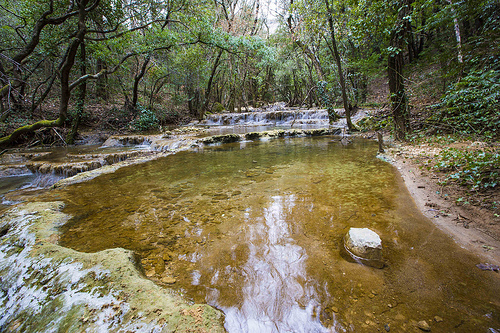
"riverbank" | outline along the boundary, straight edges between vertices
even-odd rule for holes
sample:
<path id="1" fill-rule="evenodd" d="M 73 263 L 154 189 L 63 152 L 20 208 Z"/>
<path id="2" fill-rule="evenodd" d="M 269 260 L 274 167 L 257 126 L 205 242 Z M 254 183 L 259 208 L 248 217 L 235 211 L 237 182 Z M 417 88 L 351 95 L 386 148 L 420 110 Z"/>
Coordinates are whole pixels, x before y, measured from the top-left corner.
<path id="1" fill-rule="evenodd" d="M 460 246 L 474 253 L 481 259 L 481 263 L 500 265 L 500 217 L 495 212 L 480 204 L 463 203 L 462 198 L 466 190 L 458 186 L 446 185 L 441 185 L 444 175 L 425 167 L 425 160 L 433 160 L 443 148 L 448 147 L 447 145 L 405 144 L 391 142 L 382 156 L 386 158 L 397 168 L 405 183 L 419 210 L 440 229 L 448 234 Z M 478 144 L 471 142 L 462 142 L 456 145 L 464 146 Z"/>

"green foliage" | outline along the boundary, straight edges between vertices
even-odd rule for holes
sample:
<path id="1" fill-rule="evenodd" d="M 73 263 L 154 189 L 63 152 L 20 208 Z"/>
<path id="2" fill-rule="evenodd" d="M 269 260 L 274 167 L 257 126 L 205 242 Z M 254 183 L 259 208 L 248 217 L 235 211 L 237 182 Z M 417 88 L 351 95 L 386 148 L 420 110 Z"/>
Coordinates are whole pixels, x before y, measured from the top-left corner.
<path id="1" fill-rule="evenodd" d="M 212 113 L 222 113 L 225 109 L 223 105 L 221 103 L 217 102 L 216 102 L 212 108 Z"/>
<path id="2" fill-rule="evenodd" d="M 132 121 L 131 125 L 132 129 L 136 131 L 143 132 L 153 130 L 159 128 L 159 122 L 157 117 L 154 111 L 148 109 L 138 104 L 139 117 L 133 121 Z"/>
<path id="3" fill-rule="evenodd" d="M 443 185 L 453 182 L 466 186 L 472 190 L 483 190 L 489 188 L 496 188 L 500 182 L 500 150 L 475 150 L 471 151 L 453 148 L 446 148 L 439 155 L 439 161 L 433 168 L 447 174 L 447 178 L 443 181 Z"/>
<path id="4" fill-rule="evenodd" d="M 441 145 L 445 145 L 453 143 L 461 139 L 458 135 L 434 135 L 430 136 L 424 131 L 419 131 L 413 133 L 408 139 L 414 144 L 419 144 L 426 143 L 433 147 L 434 144 Z"/>
<path id="5" fill-rule="evenodd" d="M 220 100 L 230 111 L 247 103 L 255 106 L 263 102 L 285 101 L 292 105 L 307 103 L 323 104 L 331 114 L 340 98 L 340 91 L 324 1 L 300 0 L 281 3 L 285 7 L 277 33 L 268 35 L 262 13 L 254 13 L 256 1 L 243 2 L 234 7 L 235 1 L 137 0 L 133 6 L 121 1 L 101 0 L 96 8 L 89 12 L 86 20 L 87 32 L 85 37 L 87 74 L 95 74 L 104 68 L 114 73 L 100 77 L 99 81 L 87 80 L 88 96 L 98 96 L 115 105 L 130 97 L 135 76 L 140 70 L 146 54 L 152 58 L 139 84 L 139 99 L 147 108 L 140 106 L 139 116 L 131 125 L 135 130 L 144 131 L 181 118 L 189 107 L 192 116 L 197 116 L 202 107 Z M 498 53 L 500 42 L 500 6 L 496 0 L 445 1 L 414 0 L 407 18 L 411 26 L 408 42 L 419 48 L 422 74 L 434 69 L 427 78 L 420 76 L 416 79 L 421 89 L 416 94 L 433 97 L 433 103 L 444 94 L 435 114 L 428 120 L 442 131 L 478 135 L 493 139 L 499 137 L 500 119 L 500 60 Z M 0 0 L 0 43 L 2 47 L 0 62 L 6 73 L 3 77 L 16 85 L 11 96 L 25 104 L 9 110 L 9 121 L 18 117 L 29 121 L 53 118 L 46 111 L 50 101 L 52 113 L 57 102 L 59 82 L 57 78 L 44 104 L 31 115 L 30 107 L 49 86 L 50 78 L 57 70 L 78 27 L 76 16 L 58 25 L 48 25 L 40 35 L 40 42 L 32 53 L 18 65 L 10 61 L 20 49 L 28 43 L 36 22 L 49 7 L 49 2 L 30 0 L 9 1 Z M 388 53 L 402 52 L 407 57 L 410 44 L 395 48 L 388 47 L 390 32 L 394 31 L 402 1 L 391 0 L 375 1 L 331 1 L 335 34 L 343 68 L 350 102 L 364 102 L 366 95 L 368 78 L 385 75 Z M 380 130 L 391 124 L 391 117 L 366 119 L 361 126 Z M 457 61 L 458 48 L 454 28 L 455 21 L 461 22 L 464 64 Z M 127 126 L 130 115 L 120 116 L 116 110 L 105 116 L 118 128 Z M 62 0 L 54 2 L 54 11 L 47 18 L 63 15 L 73 2 Z M 80 74 L 77 62 L 71 71 L 71 82 L 77 80 Z M 3 99 L 6 109 L 13 99 Z M 215 104 L 213 112 L 220 112 L 220 105 Z M 74 105 L 75 92 L 69 105 Z M 71 110 L 70 117 L 75 115 L 76 110 Z M 133 55 L 123 62 L 125 55 Z M 26 83 L 21 90 L 20 82 Z"/>
<path id="6" fill-rule="evenodd" d="M 491 70 L 486 72 L 480 71 L 473 71 L 451 87 L 446 93 L 439 105 L 439 110 L 430 120 L 445 124 L 448 131 L 463 133 L 471 133 L 491 138 L 497 138 L 500 134 L 500 71 Z"/>
<path id="7" fill-rule="evenodd" d="M 366 117 L 357 122 L 356 125 L 361 131 L 367 131 L 374 130 L 372 131 L 388 130 L 392 128 L 393 126 L 392 121 L 392 117 L 382 117 L 378 118 L 374 117 Z"/>
<path id="8" fill-rule="evenodd" d="M 318 94 L 320 97 L 324 106 L 326 107 L 329 115 L 329 117 L 334 119 L 338 117 L 334 109 L 334 104 L 331 97 L 331 94 L 328 88 L 328 83 L 325 81 L 318 81 L 317 86 Z"/>

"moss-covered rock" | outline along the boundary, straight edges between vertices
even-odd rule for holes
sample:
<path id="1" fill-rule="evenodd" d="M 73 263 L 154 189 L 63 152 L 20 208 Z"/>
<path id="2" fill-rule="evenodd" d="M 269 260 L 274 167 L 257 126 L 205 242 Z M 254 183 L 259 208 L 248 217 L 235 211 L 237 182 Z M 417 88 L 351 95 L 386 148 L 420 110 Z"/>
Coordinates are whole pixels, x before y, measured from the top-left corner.
<path id="1" fill-rule="evenodd" d="M 217 102 L 213 105 L 211 112 L 212 110 L 212 113 L 221 113 L 225 111 L 225 109 L 223 105 L 221 103 Z"/>
<path id="2" fill-rule="evenodd" d="M 127 331 L 156 332 L 224 332 L 223 323 L 223 313 L 207 305 L 190 305 L 178 295 L 155 284 L 143 276 L 137 266 L 138 260 L 132 251 L 121 249 L 111 249 L 95 253 L 82 253 L 57 245 L 58 235 L 57 228 L 68 221 L 69 216 L 61 212 L 63 204 L 59 202 L 50 203 L 29 203 L 12 208 L 5 213 L 0 221 L 2 236 L 0 246 L 0 287 L 4 292 L 0 294 L 0 330 L 15 332 L 61 331 L 68 332 L 96 331 L 117 332 Z"/>
<path id="3" fill-rule="evenodd" d="M 226 143 L 228 143 L 237 142 L 241 140 L 241 136 L 237 134 L 227 134 L 223 135 L 217 135 L 204 138 L 200 139 L 199 141 L 205 144 Z"/>

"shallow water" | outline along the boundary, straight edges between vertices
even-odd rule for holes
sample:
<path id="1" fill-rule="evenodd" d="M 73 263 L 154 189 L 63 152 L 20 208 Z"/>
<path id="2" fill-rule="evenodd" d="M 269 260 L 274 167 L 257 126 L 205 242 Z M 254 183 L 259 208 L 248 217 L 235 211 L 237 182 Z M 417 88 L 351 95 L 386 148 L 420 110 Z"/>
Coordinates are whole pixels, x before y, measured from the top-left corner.
<path id="1" fill-rule="evenodd" d="M 199 152 L 183 152 L 144 164 L 120 169 L 114 173 L 48 193 L 46 199 L 66 201 L 66 212 L 75 217 L 62 228 L 61 244 L 81 251 L 92 252 L 114 247 L 130 248 L 140 254 L 145 274 L 158 283 L 174 289 L 196 302 L 205 302 L 223 310 L 226 315 L 226 329 L 230 332 L 372 332 L 389 328 L 391 332 L 414 331 L 416 322 L 426 320 L 434 332 L 488 332 L 489 328 L 500 329 L 499 298 L 500 286 L 497 273 L 481 271 L 474 266 L 480 261 L 459 247 L 420 214 L 394 168 L 376 158 L 377 143 L 357 139 L 345 148 L 333 137 L 316 138 L 279 139 L 268 142 L 244 142 L 206 148 Z M 380 234 L 383 242 L 386 268 L 377 269 L 361 265 L 350 260 L 343 251 L 342 238 L 350 227 L 368 227 Z"/>
<path id="2" fill-rule="evenodd" d="M 4 177 L 0 177 L 0 213 L 9 207 L 9 205 L 16 202 L 5 198 L 5 195 L 10 192 L 14 191 L 17 189 L 22 188 L 33 181 L 35 178 L 35 176 L 30 174 L 23 175 Z"/>

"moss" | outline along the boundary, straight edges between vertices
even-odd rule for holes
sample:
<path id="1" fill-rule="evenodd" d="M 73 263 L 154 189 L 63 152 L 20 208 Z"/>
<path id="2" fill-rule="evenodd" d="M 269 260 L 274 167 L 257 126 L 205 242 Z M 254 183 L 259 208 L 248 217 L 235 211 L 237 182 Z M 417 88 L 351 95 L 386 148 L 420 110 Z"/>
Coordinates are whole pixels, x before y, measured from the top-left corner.
<path id="1" fill-rule="evenodd" d="M 21 135 L 25 133 L 29 133 L 41 128 L 52 127 L 61 127 L 64 123 L 64 117 L 60 117 L 55 120 L 42 120 L 30 125 L 27 125 L 20 127 L 13 131 L 10 135 L 0 138 L 0 146 L 7 145 L 11 143 Z"/>
<path id="2" fill-rule="evenodd" d="M 224 143 L 228 143 L 237 142 L 241 140 L 241 137 L 237 134 L 228 134 L 224 135 L 217 135 L 201 139 L 200 142 L 202 142 L 205 144 Z"/>
<path id="3" fill-rule="evenodd" d="M 212 108 L 212 113 L 222 113 L 225 109 L 223 105 L 221 103 L 217 102 L 216 102 Z"/>
<path id="4" fill-rule="evenodd" d="M 257 139 L 261 137 L 261 133 L 259 132 L 250 132 L 245 134 L 245 138 L 248 140 L 253 140 Z"/>

